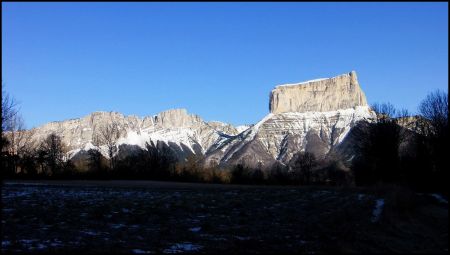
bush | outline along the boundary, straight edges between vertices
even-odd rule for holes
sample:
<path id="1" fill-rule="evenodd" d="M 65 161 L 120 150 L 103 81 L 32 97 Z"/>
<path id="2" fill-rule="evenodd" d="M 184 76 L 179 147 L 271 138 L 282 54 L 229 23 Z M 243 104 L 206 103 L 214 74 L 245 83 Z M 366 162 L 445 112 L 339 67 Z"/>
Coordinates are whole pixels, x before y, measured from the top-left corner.
<path id="1" fill-rule="evenodd" d="M 333 160 L 333 161 L 327 163 L 325 167 L 319 169 L 314 173 L 313 178 L 313 183 L 317 185 L 343 186 L 350 186 L 354 184 L 354 181 L 352 173 L 349 168 L 346 167 L 341 161 L 337 161 Z"/>

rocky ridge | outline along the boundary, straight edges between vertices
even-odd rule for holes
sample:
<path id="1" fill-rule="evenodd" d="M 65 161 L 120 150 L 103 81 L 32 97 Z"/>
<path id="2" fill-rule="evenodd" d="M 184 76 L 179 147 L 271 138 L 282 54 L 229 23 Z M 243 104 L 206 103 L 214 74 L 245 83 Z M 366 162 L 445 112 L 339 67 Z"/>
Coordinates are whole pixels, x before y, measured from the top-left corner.
<path id="1" fill-rule="evenodd" d="M 59 135 L 68 148 L 70 157 L 81 151 L 96 148 L 93 144 L 94 137 L 99 128 L 109 123 L 116 123 L 120 132 L 120 137 L 118 140 L 118 146 L 123 144 L 130 145 L 136 145 L 144 149 L 145 143 L 151 141 L 155 142 L 160 141 L 178 147 L 177 150 L 185 151 L 189 154 L 204 154 L 207 149 L 223 134 L 235 135 L 239 132 L 231 125 L 219 122 L 205 122 L 198 115 L 188 114 L 186 109 L 172 109 L 160 113 L 154 116 L 150 116 L 142 118 L 132 115 L 128 116 L 115 112 L 95 112 L 86 116 L 81 118 L 49 123 L 32 130 L 33 134 L 33 140 L 37 143 L 52 133 Z M 100 150 L 104 156 L 107 156 L 106 148 L 101 146 Z"/>

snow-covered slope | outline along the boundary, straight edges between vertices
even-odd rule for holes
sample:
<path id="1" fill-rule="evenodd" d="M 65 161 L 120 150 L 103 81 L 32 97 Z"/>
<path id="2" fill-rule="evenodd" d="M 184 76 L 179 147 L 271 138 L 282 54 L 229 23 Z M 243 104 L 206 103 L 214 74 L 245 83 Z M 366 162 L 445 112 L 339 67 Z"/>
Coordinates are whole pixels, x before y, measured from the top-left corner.
<path id="1" fill-rule="evenodd" d="M 231 138 L 221 140 L 210 148 L 207 154 L 207 164 L 219 164 L 227 163 L 231 164 L 242 163 L 248 165 L 256 166 L 260 164 L 264 165 L 269 164 L 276 160 L 286 163 L 292 158 L 293 154 L 299 151 L 308 151 L 314 153 L 319 156 L 325 155 L 344 139 L 352 127 L 360 120 L 370 120 L 374 118 L 374 114 L 368 106 L 356 106 L 358 107 L 328 112 L 304 112 L 306 113 L 293 112 L 277 114 L 268 114 L 265 118 L 249 129 L 238 135 Z"/>
<path id="2" fill-rule="evenodd" d="M 240 133 L 250 128 L 252 125 L 238 125 L 240 126 L 236 126 L 236 130 Z"/>

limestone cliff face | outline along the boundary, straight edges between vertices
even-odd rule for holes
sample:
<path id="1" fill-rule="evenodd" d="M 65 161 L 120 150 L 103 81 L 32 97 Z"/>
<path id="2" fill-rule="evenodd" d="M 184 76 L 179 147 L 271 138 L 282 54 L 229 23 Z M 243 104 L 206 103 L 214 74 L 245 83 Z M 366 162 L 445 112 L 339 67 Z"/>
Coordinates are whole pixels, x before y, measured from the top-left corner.
<path id="1" fill-rule="evenodd" d="M 34 133 L 33 138 L 38 143 L 47 137 L 50 133 L 55 133 L 60 136 L 67 147 L 71 150 L 84 147 L 88 143 L 92 142 L 94 134 L 102 126 L 113 122 L 117 124 L 122 135 L 125 135 L 127 130 L 137 129 L 141 127 L 154 125 L 154 121 L 147 118 L 143 120 L 136 116 L 124 116 L 123 114 L 116 112 L 95 112 L 93 113 L 81 118 L 73 119 L 62 121 L 51 122 L 42 126 L 33 129 L 32 132 Z"/>
<path id="2" fill-rule="evenodd" d="M 270 97 L 270 112 L 275 114 L 289 112 L 325 112 L 351 108 L 358 106 L 367 106 L 367 101 L 365 95 L 361 89 L 358 82 L 356 72 L 353 71 L 349 73 L 341 75 L 328 79 L 321 79 L 295 84 L 289 84 L 276 86 L 271 92 Z"/>
<path id="3" fill-rule="evenodd" d="M 172 109 L 160 113 L 156 116 L 155 117 L 155 121 L 156 125 L 162 128 L 185 127 L 187 127 L 195 125 L 200 123 L 203 122 L 199 116 L 195 115 L 190 115 L 188 114 L 186 109 Z"/>

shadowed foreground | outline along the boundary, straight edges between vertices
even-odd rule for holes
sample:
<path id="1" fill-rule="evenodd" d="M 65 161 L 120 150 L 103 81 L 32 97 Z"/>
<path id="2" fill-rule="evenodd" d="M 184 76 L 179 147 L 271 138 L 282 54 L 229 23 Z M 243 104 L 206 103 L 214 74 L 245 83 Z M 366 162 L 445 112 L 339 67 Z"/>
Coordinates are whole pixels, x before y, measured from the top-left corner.
<path id="1" fill-rule="evenodd" d="M 33 181 L 11 182 L 2 184 L 2 252 L 65 252 L 160 253 L 230 253 L 235 252 L 260 253 L 298 252 L 302 253 L 319 252 L 421 252 L 448 253 L 448 203 L 440 197 L 410 193 L 392 187 L 387 190 L 349 189 L 301 187 L 250 186 L 154 182 L 150 181 L 92 181 L 88 182 L 52 181 Z"/>

